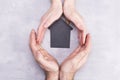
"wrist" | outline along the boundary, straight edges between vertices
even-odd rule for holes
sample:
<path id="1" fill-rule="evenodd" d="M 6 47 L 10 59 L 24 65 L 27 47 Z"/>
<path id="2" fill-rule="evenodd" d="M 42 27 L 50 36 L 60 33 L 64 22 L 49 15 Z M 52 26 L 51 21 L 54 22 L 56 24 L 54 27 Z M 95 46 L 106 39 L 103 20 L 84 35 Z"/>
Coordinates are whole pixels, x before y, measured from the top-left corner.
<path id="1" fill-rule="evenodd" d="M 46 72 L 46 80 L 58 80 L 59 75 L 59 71 L 55 72 Z"/>
<path id="2" fill-rule="evenodd" d="M 75 73 L 71 72 L 66 72 L 60 71 L 60 80 L 74 80 L 74 77 Z"/>

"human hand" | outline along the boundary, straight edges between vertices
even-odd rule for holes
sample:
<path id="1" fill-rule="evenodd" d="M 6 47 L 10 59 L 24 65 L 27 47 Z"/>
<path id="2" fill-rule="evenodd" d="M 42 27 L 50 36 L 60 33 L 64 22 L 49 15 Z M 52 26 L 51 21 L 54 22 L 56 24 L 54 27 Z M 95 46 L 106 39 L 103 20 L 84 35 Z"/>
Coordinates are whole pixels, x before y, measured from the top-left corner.
<path id="1" fill-rule="evenodd" d="M 81 15 L 78 15 L 80 14 L 76 11 L 75 6 L 75 0 L 66 0 L 64 1 L 64 5 L 63 9 L 65 17 L 73 23 L 75 23 L 73 24 L 77 27 L 79 31 L 78 30 L 79 34 L 78 36 L 80 39 L 81 45 L 84 44 L 87 31 L 85 26 L 84 21 Z M 80 35 L 80 33 L 81 33 L 81 34 Z"/>
<path id="2" fill-rule="evenodd" d="M 57 60 L 52 56 L 44 49 L 41 47 L 40 46 L 38 42 L 37 44 L 36 35 L 36 34 L 34 30 L 32 30 L 30 36 L 30 47 L 34 56 L 35 60 L 39 63 L 40 67 L 45 71 L 47 76 L 46 75 L 46 80 L 58 80 L 59 68 L 59 66 Z"/>
<path id="3" fill-rule="evenodd" d="M 91 39 L 90 34 L 87 34 L 85 41 L 85 45 L 84 43 L 81 47 L 80 44 L 77 49 L 76 47 L 76 50 L 65 59 L 61 65 L 60 70 L 60 80 L 73 80 L 75 74 L 78 70 L 79 69 L 84 65 L 87 59 L 88 55 L 90 51 L 91 45 Z"/>
<path id="4" fill-rule="evenodd" d="M 37 36 L 37 42 L 41 43 L 42 40 L 41 40 L 43 37 L 45 33 L 44 33 L 47 28 L 54 22 L 60 18 L 63 12 L 62 8 L 62 4 L 61 0 L 51 0 L 52 2 L 52 4 L 48 11 L 45 13 L 41 19 L 41 24 L 39 26 Z M 43 32 L 41 35 L 40 32 L 43 31 Z M 40 38 L 40 36 L 41 36 L 41 37 Z"/>

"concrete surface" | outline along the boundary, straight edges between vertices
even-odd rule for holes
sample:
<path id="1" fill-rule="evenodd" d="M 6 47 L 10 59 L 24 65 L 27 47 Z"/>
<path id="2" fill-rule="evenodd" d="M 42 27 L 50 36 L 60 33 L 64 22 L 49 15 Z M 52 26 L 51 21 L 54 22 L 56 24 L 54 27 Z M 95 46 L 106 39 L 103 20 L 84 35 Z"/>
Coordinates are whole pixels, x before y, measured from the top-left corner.
<path id="1" fill-rule="evenodd" d="M 37 29 L 38 26 L 40 21 L 41 16 L 47 11 L 50 5 L 50 1 L 48 0 L 0 0 L 0 80 L 44 80 L 44 73 L 42 70 L 35 61 L 32 55 L 28 45 L 29 41 L 29 35 L 30 31 L 32 28 Z M 92 50 L 88 59 L 88 61 L 84 67 L 79 70 L 75 76 L 75 80 L 120 80 L 120 27 L 120 8 L 119 3 L 120 5 L 120 0 L 77 0 L 77 2 L 76 7 L 80 14 L 84 17 L 86 25 L 88 29 L 92 36 Z M 48 50 L 59 62 L 60 63 L 75 49 L 78 43 L 76 29 L 74 28 L 71 35 L 71 48 L 69 49 L 60 49 L 50 48 L 50 36 L 49 29 L 46 33 L 43 44 L 42 44 L 44 48 Z"/>

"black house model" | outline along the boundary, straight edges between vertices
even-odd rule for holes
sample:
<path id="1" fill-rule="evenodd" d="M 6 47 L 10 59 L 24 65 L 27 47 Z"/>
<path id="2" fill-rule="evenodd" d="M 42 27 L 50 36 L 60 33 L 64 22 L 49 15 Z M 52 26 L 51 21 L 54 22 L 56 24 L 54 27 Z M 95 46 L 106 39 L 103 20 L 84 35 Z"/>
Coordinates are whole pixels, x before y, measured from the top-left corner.
<path id="1" fill-rule="evenodd" d="M 64 16 L 61 17 L 61 18 L 56 21 L 49 27 L 51 36 L 51 47 L 56 48 L 70 48 L 70 33 L 73 28 L 71 27 L 67 21 L 67 19 L 66 21 Z"/>

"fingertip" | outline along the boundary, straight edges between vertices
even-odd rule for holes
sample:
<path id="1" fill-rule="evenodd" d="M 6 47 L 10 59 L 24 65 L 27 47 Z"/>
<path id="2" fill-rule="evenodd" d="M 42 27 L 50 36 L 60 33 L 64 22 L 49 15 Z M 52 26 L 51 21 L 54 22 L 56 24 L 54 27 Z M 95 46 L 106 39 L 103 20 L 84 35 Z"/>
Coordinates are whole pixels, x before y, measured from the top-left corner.
<path id="1" fill-rule="evenodd" d="M 91 36 L 89 32 L 86 37 L 85 45 L 87 49 L 88 48 L 91 46 Z"/>
<path id="2" fill-rule="evenodd" d="M 36 33 L 34 29 L 31 30 L 30 39 L 30 44 L 36 44 Z"/>
<path id="3" fill-rule="evenodd" d="M 36 33 L 34 29 L 33 28 L 31 32 L 34 37 L 36 37 Z"/>
<path id="4" fill-rule="evenodd" d="M 87 35 L 87 39 L 89 39 L 90 41 L 91 37 L 90 33 L 89 32 Z"/>

